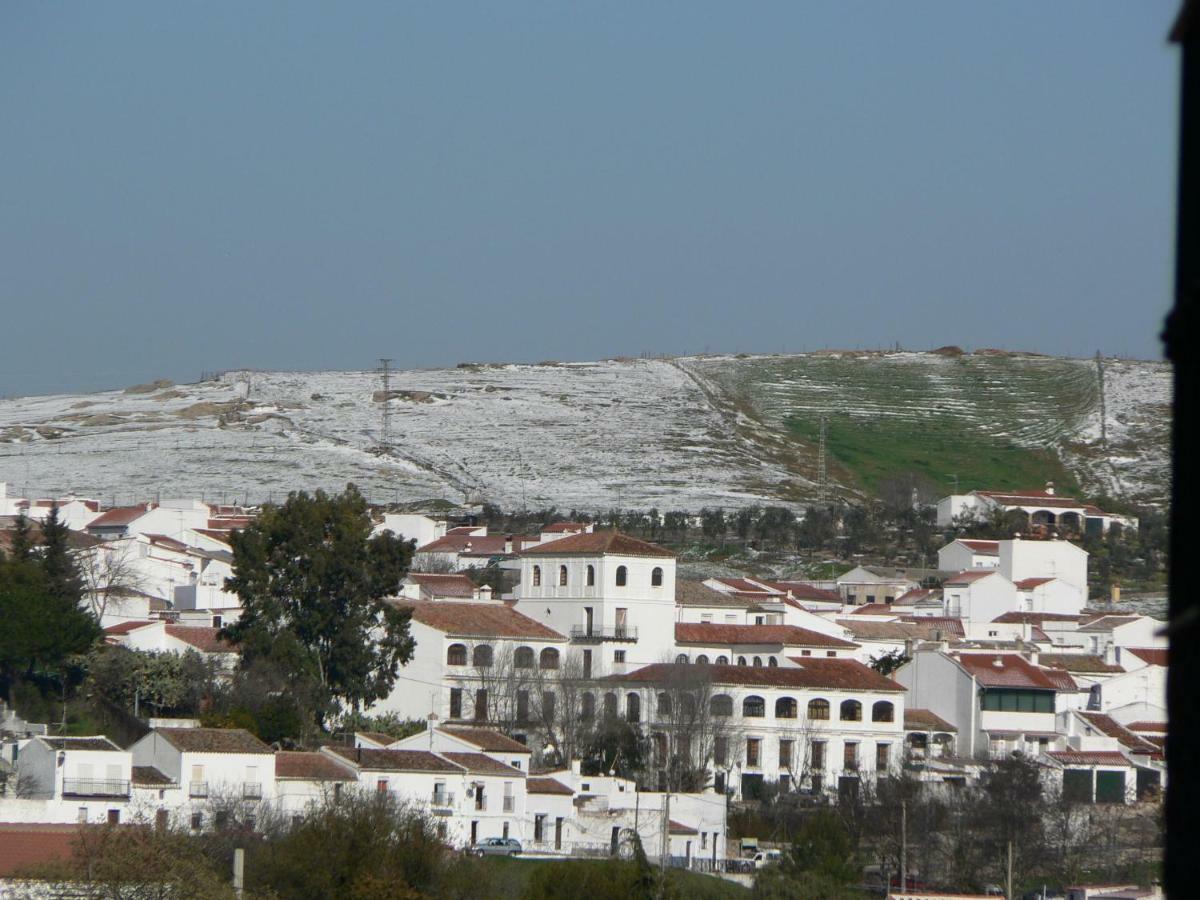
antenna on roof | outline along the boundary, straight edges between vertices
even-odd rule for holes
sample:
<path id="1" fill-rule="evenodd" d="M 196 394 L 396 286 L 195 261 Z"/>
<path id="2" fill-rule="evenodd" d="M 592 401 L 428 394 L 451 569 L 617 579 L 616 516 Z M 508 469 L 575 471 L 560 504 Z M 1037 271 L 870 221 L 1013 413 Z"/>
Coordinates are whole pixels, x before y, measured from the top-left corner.
<path id="1" fill-rule="evenodd" d="M 827 416 L 822 411 L 819 421 L 818 477 L 819 499 L 821 507 L 827 505 L 828 485 L 827 456 Z"/>

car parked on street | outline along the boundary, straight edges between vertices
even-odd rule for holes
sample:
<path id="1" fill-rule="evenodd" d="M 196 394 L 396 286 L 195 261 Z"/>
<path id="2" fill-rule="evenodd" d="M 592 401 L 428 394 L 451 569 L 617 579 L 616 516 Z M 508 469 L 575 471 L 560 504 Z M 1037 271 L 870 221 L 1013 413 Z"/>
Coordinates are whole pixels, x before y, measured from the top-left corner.
<path id="1" fill-rule="evenodd" d="M 513 838 L 494 837 L 486 839 L 475 844 L 470 848 L 469 852 L 479 857 L 492 856 L 516 856 L 523 852 L 521 842 Z"/>

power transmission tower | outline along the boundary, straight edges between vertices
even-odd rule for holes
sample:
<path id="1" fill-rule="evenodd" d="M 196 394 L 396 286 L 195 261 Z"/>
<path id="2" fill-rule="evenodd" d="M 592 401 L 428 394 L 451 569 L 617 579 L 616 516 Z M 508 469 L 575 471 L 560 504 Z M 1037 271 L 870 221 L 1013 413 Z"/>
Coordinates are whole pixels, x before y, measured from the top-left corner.
<path id="1" fill-rule="evenodd" d="M 390 365 L 392 361 L 390 358 L 380 358 L 382 383 L 382 393 L 383 397 L 380 442 L 381 448 L 387 453 L 390 449 Z"/>
<path id="2" fill-rule="evenodd" d="M 819 422 L 818 482 L 819 490 L 819 498 L 821 506 L 827 505 L 828 499 L 827 443 L 827 416 L 822 412 Z"/>

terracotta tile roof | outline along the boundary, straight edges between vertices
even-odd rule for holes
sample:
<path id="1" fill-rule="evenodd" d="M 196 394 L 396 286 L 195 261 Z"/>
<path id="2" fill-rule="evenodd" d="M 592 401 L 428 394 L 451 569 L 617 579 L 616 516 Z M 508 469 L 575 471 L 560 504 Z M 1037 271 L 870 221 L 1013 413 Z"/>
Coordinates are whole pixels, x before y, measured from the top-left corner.
<path id="1" fill-rule="evenodd" d="M 229 532 L 205 528 L 195 528 L 195 532 L 211 539 L 227 544 L 229 544 L 230 537 Z"/>
<path id="2" fill-rule="evenodd" d="M 439 755 L 464 768 L 470 773 L 477 774 L 505 775 L 514 777 L 525 778 L 525 772 L 500 762 L 482 753 L 462 752 L 441 752 Z"/>
<path id="3" fill-rule="evenodd" d="M 945 579 L 944 586 L 955 586 L 968 585 L 987 577 L 998 574 L 998 571 L 994 569 L 984 569 L 980 570 L 965 570 L 955 574 Z"/>
<path id="4" fill-rule="evenodd" d="M 1001 492 L 993 491 L 975 491 L 978 495 L 987 497 L 1003 505 L 1033 505 L 1051 508 L 1072 508 L 1083 509 L 1084 504 L 1073 498 L 1059 496 L 1042 491 Z"/>
<path id="5" fill-rule="evenodd" d="M 885 692 L 904 692 L 903 687 L 855 660 L 843 659 L 802 657 L 795 660 L 796 667 L 762 667 L 661 663 L 645 666 L 625 675 L 610 675 L 603 681 L 655 683 L 680 674 L 709 677 L 714 685 L 732 685 L 795 688 L 812 688 L 836 690 L 861 690 Z"/>
<path id="6" fill-rule="evenodd" d="M 118 751 L 122 749 L 106 736 L 73 737 L 69 736 L 42 736 L 37 738 L 54 750 L 95 751 Z"/>
<path id="7" fill-rule="evenodd" d="M 941 602 L 941 589 L 915 588 L 904 593 L 896 598 L 892 605 L 895 606 L 912 606 L 925 600 L 930 599 L 936 602 Z"/>
<path id="8" fill-rule="evenodd" d="M 965 629 L 961 618 L 948 616 L 919 616 L 912 619 L 914 625 L 925 628 L 927 633 L 938 630 L 942 631 L 946 637 L 965 637 Z"/>
<path id="9" fill-rule="evenodd" d="M 411 609 L 413 620 L 449 635 L 473 637 L 506 637 L 564 641 L 564 636 L 531 618 L 521 614 L 504 604 L 473 603 L 397 602 L 397 606 Z"/>
<path id="10" fill-rule="evenodd" d="M 319 752 L 277 751 L 275 755 L 275 763 L 276 777 L 280 779 L 293 779 L 313 781 L 357 781 L 356 777 L 351 771 L 328 756 Z"/>
<path id="11" fill-rule="evenodd" d="M 1041 643 L 1052 643 L 1052 640 L 1046 632 L 1037 626 L 1031 626 L 1030 633 L 1031 640 Z"/>
<path id="12" fill-rule="evenodd" d="M 21 874 L 24 870 L 50 863 L 69 861 L 73 857 L 80 826 L 76 824 L 36 824 L 0 823 L 0 877 L 9 877 Z"/>
<path id="13" fill-rule="evenodd" d="M 547 533 L 580 532 L 587 528 L 587 524 L 580 522 L 560 522 L 544 526 L 542 532 Z"/>
<path id="14" fill-rule="evenodd" d="M 528 754 L 532 752 L 529 747 L 495 730 L 481 728 L 444 726 L 437 729 L 441 732 L 466 742 L 470 743 L 484 751 L 495 752 L 520 753 Z"/>
<path id="15" fill-rule="evenodd" d="M 1065 673 L 1039 668 L 1017 653 L 972 653 L 954 655 L 955 660 L 965 669 L 976 678 L 977 682 L 985 687 L 1018 687 L 1059 691 L 1064 690 L 1075 690 L 1074 683 L 1068 689 L 1059 676 L 1064 676 L 1069 680 Z"/>
<path id="16" fill-rule="evenodd" d="M 842 599 L 837 591 L 820 588 L 807 582 L 791 581 L 781 581 L 779 582 L 770 582 L 771 586 L 779 590 L 789 591 L 795 599 L 820 602 L 841 603 Z"/>
<path id="17" fill-rule="evenodd" d="M 675 820 L 669 820 L 669 833 L 680 835 L 698 835 L 698 830 L 687 825 L 680 823 Z"/>
<path id="18" fill-rule="evenodd" d="M 107 510 L 87 524 L 86 529 L 127 526 L 149 511 L 149 505 L 138 505 L 126 507 L 118 507 Z"/>
<path id="19" fill-rule="evenodd" d="M 271 748 L 245 729 L 195 728 L 178 728 L 155 728 L 153 732 L 159 734 L 173 746 L 183 752 L 210 753 L 264 754 L 272 754 Z"/>
<path id="20" fill-rule="evenodd" d="M 1081 620 L 1082 616 L 1071 614 L 1057 614 L 1034 612 L 1025 612 L 1009 611 L 993 619 L 994 623 L 1015 624 L 1031 624 L 1040 625 L 1046 622 L 1077 622 Z"/>
<path id="21" fill-rule="evenodd" d="M 1150 665 L 1162 666 L 1164 667 L 1168 665 L 1168 652 L 1166 648 L 1137 648 L 1130 647 L 1124 648 L 1124 652 L 1130 653 Z"/>
<path id="22" fill-rule="evenodd" d="M 134 785 L 150 787 L 161 787 L 177 784 L 169 776 L 152 766 L 132 766 L 131 771 L 131 780 Z"/>
<path id="23" fill-rule="evenodd" d="M 1119 665 L 1108 663 L 1101 656 L 1090 654 L 1063 654 L 1041 653 L 1038 660 L 1039 665 L 1063 670 L 1069 672 L 1084 674 L 1111 674 L 1122 673 L 1126 670 Z"/>
<path id="24" fill-rule="evenodd" d="M 162 534 L 145 534 L 144 536 L 153 544 L 161 545 L 169 549 L 179 551 L 186 551 L 190 547 L 186 543 Z"/>
<path id="25" fill-rule="evenodd" d="M 963 636 L 964 632 L 961 620 L 948 617 L 906 617 L 887 622 L 850 618 L 843 618 L 836 620 L 838 624 L 848 629 L 856 640 L 880 640 L 901 641 L 909 639 L 920 640 L 936 640 L 940 631 L 942 639 L 947 640 Z"/>
<path id="26" fill-rule="evenodd" d="M 1135 721 L 1126 726 L 1130 730 L 1136 732 L 1147 732 L 1166 733 L 1167 729 L 1167 723 L 1163 722 L 1143 721 Z"/>
<path id="27" fill-rule="evenodd" d="M 135 621 L 123 622 L 104 628 L 104 634 L 116 636 L 124 635 L 153 623 L 149 620 L 137 620 Z"/>
<path id="28" fill-rule="evenodd" d="M 1053 577 L 1031 577 L 1015 582 L 1016 587 L 1020 590 L 1025 591 L 1033 590 L 1040 586 L 1057 579 Z"/>
<path id="29" fill-rule="evenodd" d="M 1132 753 L 1152 755 L 1158 752 L 1157 747 L 1107 715 L 1094 712 L 1079 712 L 1080 716 L 1091 726 L 1107 736 L 1115 738 Z"/>
<path id="30" fill-rule="evenodd" d="M 468 533 L 458 533 L 448 532 L 446 535 L 417 549 L 415 553 L 448 553 L 478 555 L 501 555 L 505 553 L 507 540 L 506 535 L 472 535 Z M 514 540 L 512 546 L 513 551 L 519 549 L 519 542 Z"/>
<path id="31" fill-rule="evenodd" d="M 551 794 L 571 796 L 574 792 L 571 788 L 551 777 L 528 777 L 526 781 L 526 789 L 528 794 Z"/>
<path id="32" fill-rule="evenodd" d="M 788 646 L 856 649 L 856 644 L 830 635 L 796 626 L 784 625 L 748 625 L 701 623 L 675 623 L 675 640 L 680 643 L 722 646 L 744 644 L 775 644 Z"/>
<path id="33" fill-rule="evenodd" d="M 435 596 L 446 597 L 473 598 L 477 589 L 476 585 L 466 575 L 454 574 L 409 573 L 407 580 L 426 589 Z"/>
<path id="34" fill-rule="evenodd" d="M 1135 621 L 1139 618 L 1133 615 L 1104 615 L 1093 619 L 1080 626 L 1079 631 L 1086 632 L 1093 632 L 1108 631 Z"/>
<path id="35" fill-rule="evenodd" d="M 921 708 L 906 708 L 904 712 L 904 727 L 906 731 L 935 731 L 957 733 L 956 727 L 929 710 Z"/>
<path id="36" fill-rule="evenodd" d="M 237 649 L 219 636 L 219 628 L 207 626 L 188 626 L 168 624 L 164 627 L 166 634 L 188 644 L 203 653 L 236 653 Z"/>
<path id="37" fill-rule="evenodd" d="M 741 609 L 756 608 L 756 602 L 708 587 L 701 582 L 677 579 L 675 585 L 675 601 L 677 605 L 686 606 L 736 607 Z"/>
<path id="38" fill-rule="evenodd" d="M 958 539 L 958 543 L 962 544 L 976 554 L 983 555 L 999 555 L 999 540 Z"/>
<path id="39" fill-rule="evenodd" d="M 1046 756 L 1064 765 L 1102 766 L 1121 766 L 1128 767 L 1133 765 L 1120 751 L 1086 751 L 1065 750 L 1061 751 L 1046 751 Z"/>
<path id="40" fill-rule="evenodd" d="M 578 534 L 563 538 L 523 551 L 523 555 L 592 555 L 599 554 L 644 557 L 675 558 L 674 553 L 657 545 L 639 540 L 614 530 L 601 530 L 590 533 Z"/>
<path id="41" fill-rule="evenodd" d="M 361 769 L 383 771 L 442 772 L 454 773 L 462 772 L 462 768 L 435 754 L 427 751 L 356 748 L 341 746 L 328 746 L 322 751 L 335 754 Z"/>
<path id="42" fill-rule="evenodd" d="M 735 578 L 727 577 L 713 579 L 731 589 L 731 591 L 739 593 L 759 593 L 763 594 L 784 593 L 786 592 L 743 578 Z"/>
<path id="43" fill-rule="evenodd" d="M 850 614 L 862 616 L 890 616 L 897 617 L 901 614 L 892 609 L 892 605 L 884 603 L 868 603 L 854 609 Z"/>
<path id="44" fill-rule="evenodd" d="M 386 748 L 397 740 L 394 736 L 381 732 L 355 731 L 355 738 L 363 738 L 375 744 L 378 744 L 380 749 Z"/>

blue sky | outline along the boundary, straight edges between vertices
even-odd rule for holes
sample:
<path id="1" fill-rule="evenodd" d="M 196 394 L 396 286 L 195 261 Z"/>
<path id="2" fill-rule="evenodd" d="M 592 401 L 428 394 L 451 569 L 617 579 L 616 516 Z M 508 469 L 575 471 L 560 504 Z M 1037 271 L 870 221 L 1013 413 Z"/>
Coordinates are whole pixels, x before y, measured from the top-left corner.
<path id="1" fill-rule="evenodd" d="M 1171 302 L 1178 52 L 1165 41 L 1177 0 L 1045 2 L 611 3 L 363 3 L 8 3 L 0 7 L 0 395 L 115 387 L 159 377 L 193 381 L 203 370 L 367 368 L 381 355 L 404 367 L 705 351 L 770 352 L 839 347 L 1004 347 L 1074 355 L 1106 353 L 1159 358 L 1161 321 Z"/>

